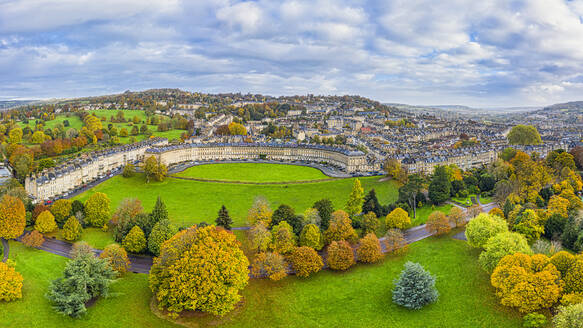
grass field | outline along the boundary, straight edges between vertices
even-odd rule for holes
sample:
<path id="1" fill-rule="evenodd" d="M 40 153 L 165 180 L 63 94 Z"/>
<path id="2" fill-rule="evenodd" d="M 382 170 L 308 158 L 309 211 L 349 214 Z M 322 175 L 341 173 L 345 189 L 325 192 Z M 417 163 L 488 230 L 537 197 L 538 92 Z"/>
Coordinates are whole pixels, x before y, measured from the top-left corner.
<path id="1" fill-rule="evenodd" d="M 453 205 L 449 204 L 439 205 L 441 206 L 436 206 L 435 209 L 432 209 L 432 205 L 426 205 L 422 207 L 417 209 L 416 214 L 416 218 L 411 218 L 411 224 L 412 226 L 416 226 L 424 224 L 427 220 L 428 216 L 434 211 L 440 211 L 447 215 L 449 214 L 449 212 L 453 206 Z"/>
<path id="2" fill-rule="evenodd" d="M 98 228 L 88 227 L 83 230 L 82 236 L 78 239 L 84 241 L 94 248 L 99 249 L 103 249 L 107 246 L 115 242 L 111 233 L 112 232 L 105 232 Z M 63 240 L 62 232 L 62 228 L 56 232 L 49 234 L 49 236 L 53 236 L 58 239 Z"/>
<path id="3" fill-rule="evenodd" d="M 218 326 L 223 327 L 391 327 L 522 327 L 521 315 L 498 304 L 486 273 L 481 270 L 477 262 L 477 252 L 462 241 L 446 238 L 431 238 L 412 244 L 407 255 L 397 258 L 388 258 L 379 264 L 369 265 L 360 264 L 346 272 L 323 271 L 307 279 L 288 277 L 278 282 L 253 279 L 243 292 L 244 303 L 241 309 L 221 319 L 197 316 L 186 319 L 192 327 Z M 149 309 L 151 294 L 147 285 L 147 276 L 142 274 L 130 274 L 118 281 L 112 288 L 113 296 L 107 299 L 100 299 L 88 312 L 86 316 L 76 321 L 54 313 L 44 297 L 49 281 L 59 276 L 67 259 L 37 250 L 26 249 L 19 243 L 11 242 L 11 258 L 17 262 L 17 269 L 24 277 L 23 300 L 0 304 L 0 314 L 3 326 L 12 327 L 168 327 L 173 325 L 154 316 Z M 395 305 L 390 301 L 393 283 L 408 260 L 420 263 L 437 278 L 436 286 L 440 294 L 438 302 L 418 311 L 410 311 Z"/>
<path id="4" fill-rule="evenodd" d="M 199 165 L 189 168 L 182 172 L 176 174 L 176 176 L 206 179 L 213 180 L 232 181 L 255 182 L 276 182 L 299 181 L 306 181 L 324 179 L 330 179 L 318 169 L 309 167 L 289 165 L 258 163 L 231 163 L 227 164 Z"/>
<path id="5" fill-rule="evenodd" d="M 247 210 L 253 203 L 256 197 L 261 196 L 266 198 L 274 209 L 281 204 L 287 204 L 295 208 L 297 213 L 301 213 L 319 199 L 329 198 L 337 209 L 343 208 L 352 189 L 353 179 L 343 179 L 331 181 L 297 184 L 273 185 L 239 184 L 193 181 L 169 178 L 162 182 L 151 182 L 147 184 L 143 175 L 139 174 L 132 178 L 124 178 L 118 175 L 74 198 L 84 201 L 96 192 L 102 192 L 108 195 L 111 200 L 111 207 L 112 213 L 124 198 L 132 197 L 140 199 L 144 207 L 147 211 L 151 210 L 159 194 L 168 208 L 171 220 L 181 226 L 189 225 L 204 221 L 208 223 L 214 222 L 219 208 L 224 204 L 227 208 L 234 221 L 234 226 L 241 226 L 245 225 Z M 366 193 L 374 187 L 381 203 L 385 204 L 393 202 L 398 198 L 397 186 L 391 181 L 379 182 L 379 177 L 367 177 L 360 179 Z M 309 168 L 286 165 L 285 169 L 295 170 L 299 168 L 313 170 Z"/>

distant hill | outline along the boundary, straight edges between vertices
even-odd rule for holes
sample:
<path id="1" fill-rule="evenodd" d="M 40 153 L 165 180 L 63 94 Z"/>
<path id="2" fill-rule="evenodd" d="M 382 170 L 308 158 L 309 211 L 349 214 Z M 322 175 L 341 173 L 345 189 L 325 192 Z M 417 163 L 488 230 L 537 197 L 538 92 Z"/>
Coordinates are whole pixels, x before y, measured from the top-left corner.
<path id="1" fill-rule="evenodd" d="M 4 110 L 16 107 L 33 103 L 38 102 L 38 100 L 10 100 L 4 101 L 0 100 L 0 110 Z"/>
<path id="2" fill-rule="evenodd" d="M 583 111 L 583 101 L 575 101 L 571 102 L 556 104 L 543 108 L 542 111 L 558 111 L 556 110 L 565 111 L 576 111 L 580 112 Z"/>
<path id="3" fill-rule="evenodd" d="M 466 115 L 481 115 L 485 114 L 494 115 L 509 114 L 535 111 L 541 109 L 541 107 L 489 107 L 479 108 L 460 105 L 430 105 L 426 106 L 420 105 L 421 106 L 393 103 L 388 103 L 387 105 L 406 110 L 411 110 L 424 111 L 430 113 L 445 112 L 456 113 Z"/>

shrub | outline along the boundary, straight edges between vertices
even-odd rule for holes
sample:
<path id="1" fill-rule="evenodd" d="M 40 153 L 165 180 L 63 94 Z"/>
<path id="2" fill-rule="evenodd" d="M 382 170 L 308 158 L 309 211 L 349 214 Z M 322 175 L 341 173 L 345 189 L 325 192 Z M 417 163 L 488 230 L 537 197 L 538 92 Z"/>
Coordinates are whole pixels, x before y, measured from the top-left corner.
<path id="1" fill-rule="evenodd" d="M 160 255 L 159 254 L 161 245 L 167 240 L 171 238 L 178 230 L 171 224 L 169 220 L 161 220 L 155 224 L 148 238 L 148 248 L 149 252 L 156 256 Z"/>
<path id="2" fill-rule="evenodd" d="M 528 328 L 539 328 L 544 326 L 545 325 L 547 321 L 546 317 L 542 314 L 538 313 L 529 313 L 523 317 L 523 327 Z"/>
<path id="3" fill-rule="evenodd" d="M 41 233 L 35 230 L 33 230 L 33 231 L 29 233 L 24 235 L 22 238 L 22 243 L 26 246 L 36 248 L 40 247 L 44 242 L 45 239 Z"/>
<path id="4" fill-rule="evenodd" d="M 323 239 L 319 229 L 315 224 L 307 224 L 303 229 L 300 235 L 300 246 L 307 246 L 315 249 L 316 250 L 321 250 L 323 246 Z"/>
<path id="5" fill-rule="evenodd" d="M 492 209 L 487 213 L 492 216 L 497 216 L 504 219 L 504 211 L 499 208 L 496 207 Z"/>
<path id="6" fill-rule="evenodd" d="M 450 223 L 445 214 L 440 211 L 433 211 L 429 216 L 426 223 L 426 230 L 429 232 L 434 234 L 438 236 L 448 233 L 451 229 Z"/>
<path id="7" fill-rule="evenodd" d="M 398 207 L 397 207 L 386 216 L 385 221 L 386 227 L 389 229 L 397 228 L 395 229 L 402 229 L 400 230 L 407 228 L 411 223 L 408 213 L 404 210 Z"/>
<path id="8" fill-rule="evenodd" d="M 379 239 L 378 239 L 374 233 L 369 233 L 362 238 L 361 238 L 356 250 L 357 256 L 359 262 L 369 263 L 373 263 L 378 261 L 382 259 L 383 255 Z"/>
<path id="9" fill-rule="evenodd" d="M 0 300 L 5 301 L 11 301 L 16 300 L 22 298 L 22 294 L 23 278 L 21 274 L 17 272 L 14 267 L 4 262 L 0 262 Z"/>
<path id="10" fill-rule="evenodd" d="M 146 247 L 146 239 L 144 233 L 140 227 L 134 226 L 126 236 L 123 240 L 122 245 L 126 250 L 132 253 L 139 253 L 143 251 Z"/>
<path id="11" fill-rule="evenodd" d="M 336 270 L 346 270 L 350 267 L 355 264 L 354 253 L 353 249 L 348 242 L 344 241 L 334 241 L 327 247 L 327 262 L 330 268 Z"/>
<path id="12" fill-rule="evenodd" d="M 107 259 L 112 269 L 116 271 L 121 274 L 125 274 L 130 267 L 130 262 L 126 250 L 122 247 L 117 244 L 111 244 L 106 246 L 102 253 L 100 254 L 100 258 Z"/>
<path id="13" fill-rule="evenodd" d="M 568 294 L 564 294 L 561 299 L 560 303 L 565 306 L 583 303 L 583 293 L 570 293 Z"/>
<path id="14" fill-rule="evenodd" d="M 50 211 L 43 211 L 37 218 L 35 225 L 35 229 L 41 233 L 49 233 L 54 231 L 58 229 L 58 227 L 53 216 Z"/>
<path id="15" fill-rule="evenodd" d="M 401 272 L 400 276 L 395 282 L 392 299 L 394 303 L 410 309 L 420 309 L 425 306 L 434 302 L 438 299 L 439 294 L 435 287 L 435 278 L 418 263 L 408 262 L 405 265 L 405 269 Z"/>
<path id="16" fill-rule="evenodd" d="M 497 216 L 481 213 L 467 224 L 465 235 L 470 245 L 477 248 L 484 248 L 488 240 L 493 236 L 499 233 L 509 231 L 505 220 Z"/>
<path id="17" fill-rule="evenodd" d="M 34 223 L 39 215 L 46 210 L 50 210 L 50 207 L 43 204 L 37 204 L 34 208 L 31 215 L 32 223 Z"/>
<path id="18" fill-rule="evenodd" d="M 570 253 L 566 251 L 560 251 L 552 256 L 550 260 L 555 266 L 559 271 L 560 272 L 562 277 L 566 277 L 565 276 L 571 267 L 576 261 L 576 260 L 575 256 Z"/>
<path id="19" fill-rule="evenodd" d="M 553 319 L 553 323 L 555 328 L 583 328 L 583 303 L 567 306 L 563 306 L 559 307 L 559 311 L 557 315 Z"/>
<path id="20" fill-rule="evenodd" d="M 80 238 L 82 234 L 83 230 L 81 225 L 77 219 L 73 216 L 71 216 L 67 221 L 63 227 L 63 238 L 66 240 L 70 241 L 74 241 Z"/>
<path id="21" fill-rule="evenodd" d="M 86 255 L 92 255 L 94 254 L 93 249 L 88 243 L 84 241 L 79 241 L 81 242 L 74 243 L 71 249 L 70 253 L 70 257 L 73 258 Z"/>
<path id="22" fill-rule="evenodd" d="M 392 255 L 402 255 L 408 250 L 408 246 L 405 239 L 402 231 L 397 229 L 392 229 L 387 231 L 385 235 L 385 244 L 387 252 Z"/>
<path id="23" fill-rule="evenodd" d="M 307 277 L 311 274 L 320 271 L 323 266 L 323 262 L 322 259 L 314 249 L 306 246 L 302 246 L 294 249 L 290 256 L 292 267 L 298 277 Z"/>
<path id="24" fill-rule="evenodd" d="M 163 244 L 160 251 L 160 256 L 155 258 L 149 277 L 150 288 L 158 301 L 159 309 L 164 309 L 176 316 L 186 310 L 207 312 L 216 315 L 223 315 L 232 310 L 242 297 L 238 293 L 247 285 L 249 277 L 248 260 L 242 251 L 235 235 L 223 229 L 212 226 L 201 228 L 191 228 L 181 231 Z M 176 281 L 182 282 L 177 285 Z"/>
<path id="25" fill-rule="evenodd" d="M 253 263 L 251 267 L 251 273 L 256 277 L 267 277 L 274 281 L 281 280 L 287 276 L 286 267 L 287 269 L 287 264 L 285 261 L 283 256 L 277 253 L 267 252 L 263 252 L 256 255 L 254 259 Z"/>
<path id="26" fill-rule="evenodd" d="M 531 250 L 525 238 L 520 234 L 512 232 L 502 232 L 490 238 L 486 244 L 485 249 L 479 256 L 479 261 L 482 267 L 488 272 L 492 272 L 500 260 L 505 256 L 520 252 L 526 254 L 531 254 Z"/>
<path id="27" fill-rule="evenodd" d="M 448 219 L 450 223 L 457 227 L 463 226 L 466 222 L 466 219 L 465 214 L 463 210 L 459 208 L 454 206 L 450 211 L 448 215 Z"/>
<path id="28" fill-rule="evenodd" d="M 380 222 L 374 212 L 369 212 L 363 216 L 362 222 L 361 226 L 364 233 L 366 234 L 371 232 L 375 233 L 374 232 L 379 229 L 380 225 Z"/>

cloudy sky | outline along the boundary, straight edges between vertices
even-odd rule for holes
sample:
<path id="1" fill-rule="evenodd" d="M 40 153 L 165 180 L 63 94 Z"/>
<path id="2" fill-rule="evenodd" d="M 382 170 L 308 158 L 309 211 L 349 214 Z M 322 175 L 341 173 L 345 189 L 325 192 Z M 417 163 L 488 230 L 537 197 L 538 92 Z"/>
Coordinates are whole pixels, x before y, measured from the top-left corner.
<path id="1" fill-rule="evenodd" d="M 0 99 L 70 97 L 167 87 L 206 92 L 247 92 L 277 95 L 304 94 L 360 94 L 380 101 L 416 104 L 461 104 L 475 106 L 516 106 L 548 104 L 571 100 L 583 100 L 583 0 L 485 0 L 481 1 L 429 0 L 330 1 L 324 0 L 262 1 L 196 0 L 58 0 L 0 0 Z"/>

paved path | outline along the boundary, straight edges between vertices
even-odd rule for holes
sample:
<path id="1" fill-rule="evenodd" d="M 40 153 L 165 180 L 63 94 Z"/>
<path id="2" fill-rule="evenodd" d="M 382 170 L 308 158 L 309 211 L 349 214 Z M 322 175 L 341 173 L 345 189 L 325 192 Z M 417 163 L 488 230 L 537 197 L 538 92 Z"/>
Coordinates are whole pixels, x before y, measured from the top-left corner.
<path id="1" fill-rule="evenodd" d="M 39 248 L 39 249 L 58 255 L 70 258 L 70 252 L 72 248 L 72 244 L 64 241 L 52 238 L 48 238 Z M 130 265 L 130 271 L 137 273 L 149 273 L 153 261 L 151 256 L 143 256 L 133 255 L 129 254 Z M 407 243 L 410 244 L 432 236 L 434 234 L 426 230 L 426 224 L 407 229 L 404 233 L 404 236 Z M 8 258 L 9 246 L 6 240 L 2 239 L 2 243 L 4 247 L 4 261 Z M 482 210 L 486 212 L 497 206 L 495 203 L 490 203 L 482 206 Z M 386 252 L 384 244 L 385 237 L 381 237 L 380 239 L 383 252 Z M 236 227 L 231 230 L 248 230 L 250 227 Z M 465 212 L 467 212 L 467 208 L 451 203 L 455 206 L 460 208 Z M 99 255 L 102 251 L 94 248 L 95 255 Z M 22 237 L 29 232 L 25 231 L 22 236 L 19 237 L 15 240 L 21 241 Z"/>
<path id="2" fill-rule="evenodd" d="M 3 238 L 0 238 L 3 248 L 3 257 L 2 262 L 6 262 L 9 256 L 9 244 L 7 240 Z"/>

